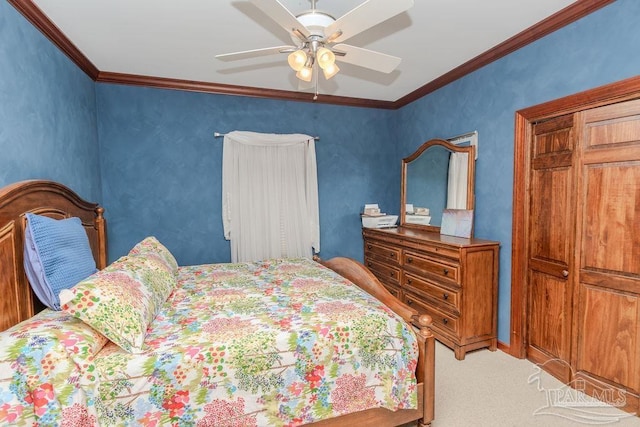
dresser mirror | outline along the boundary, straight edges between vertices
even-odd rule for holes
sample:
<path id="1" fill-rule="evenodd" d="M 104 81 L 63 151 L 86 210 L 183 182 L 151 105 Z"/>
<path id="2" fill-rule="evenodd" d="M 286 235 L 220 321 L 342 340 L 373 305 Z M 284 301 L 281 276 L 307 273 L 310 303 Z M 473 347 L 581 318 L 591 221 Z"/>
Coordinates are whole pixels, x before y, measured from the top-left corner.
<path id="1" fill-rule="evenodd" d="M 473 210 L 474 203 L 475 146 L 459 146 L 440 139 L 433 139 L 426 142 L 411 155 L 403 160 L 402 167 L 402 175 L 400 219 L 401 226 L 421 229 L 436 232 L 440 232 L 443 210 L 448 209 L 464 209 Z"/>

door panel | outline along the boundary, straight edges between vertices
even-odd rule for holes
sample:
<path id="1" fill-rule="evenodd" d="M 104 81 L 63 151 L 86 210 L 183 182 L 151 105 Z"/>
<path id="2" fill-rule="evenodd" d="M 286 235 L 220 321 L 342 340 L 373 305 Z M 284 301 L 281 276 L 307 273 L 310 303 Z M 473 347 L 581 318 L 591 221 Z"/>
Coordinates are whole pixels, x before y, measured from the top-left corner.
<path id="1" fill-rule="evenodd" d="M 626 146 L 630 147 L 637 146 L 640 139 L 640 100 L 635 100 L 622 103 L 614 104 L 586 111 L 588 117 L 584 125 L 584 147 L 585 151 L 601 149 L 613 149 L 620 150 Z"/>
<path id="2" fill-rule="evenodd" d="M 579 161 L 576 244 L 579 249 L 574 258 L 580 280 L 577 290 L 577 302 L 573 326 L 576 330 L 572 360 L 576 375 L 594 383 L 599 381 L 637 395 L 640 389 L 640 102 L 636 100 L 588 110 L 576 114 L 576 127 L 579 131 L 579 146 L 582 154 Z"/>
<path id="3" fill-rule="evenodd" d="M 591 270 L 616 274 L 640 275 L 640 204 L 640 162 L 618 162 L 606 164 L 588 165 L 585 171 L 584 185 L 586 190 L 583 232 L 581 268 Z"/>
<path id="4" fill-rule="evenodd" d="M 528 259 L 528 304 L 526 348 L 528 359 L 549 366 L 551 361 L 560 361 L 551 372 L 565 382 L 570 378 L 569 362 L 570 358 L 572 320 L 570 316 L 573 294 L 570 275 L 573 253 L 575 215 L 572 209 L 574 202 L 574 183 L 573 170 L 574 158 L 573 115 L 568 115 L 534 125 L 531 157 Z"/>
<path id="5" fill-rule="evenodd" d="M 530 325 L 529 345 L 546 352 L 550 357 L 569 360 L 568 346 L 564 343 L 568 341 L 567 321 L 566 317 L 568 312 L 567 301 L 566 280 L 562 280 L 547 274 L 533 271 L 530 277 Z"/>
<path id="6" fill-rule="evenodd" d="M 638 339 L 638 333 L 640 318 L 640 306 L 638 297 L 626 294 L 588 286 L 580 285 L 579 306 L 579 327 L 580 333 L 577 346 L 576 371 L 607 380 L 633 390 L 639 390 L 640 373 L 637 365 L 639 344 Z"/>
<path id="7" fill-rule="evenodd" d="M 569 259 L 571 242 L 566 238 L 566 233 L 571 230 L 573 222 L 573 216 L 568 204 L 571 200 L 570 187 L 572 182 L 571 171 L 563 165 L 555 169 L 553 165 L 547 168 L 534 170 L 532 180 L 530 255 L 532 260 L 548 261 L 557 262 L 566 267 Z"/>

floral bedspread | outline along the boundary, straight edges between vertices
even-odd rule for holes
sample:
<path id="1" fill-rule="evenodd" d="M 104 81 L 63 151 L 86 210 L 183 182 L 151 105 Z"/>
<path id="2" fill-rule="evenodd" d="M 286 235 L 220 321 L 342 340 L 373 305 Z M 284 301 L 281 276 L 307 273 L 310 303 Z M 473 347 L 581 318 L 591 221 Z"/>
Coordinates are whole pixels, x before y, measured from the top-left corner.
<path id="1" fill-rule="evenodd" d="M 216 264 L 182 267 L 178 271 L 178 285 L 150 327 L 145 341 L 152 350 L 142 354 L 127 353 L 81 322 L 62 312 L 47 311 L 0 334 L 0 424 L 78 426 L 109 425 L 294 426 L 374 407 L 384 407 L 392 410 L 417 407 L 417 388 L 414 374 L 418 353 L 415 335 L 393 312 L 354 285 L 327 269 L 310 260 L 274 260 L 260 263 Z"/>

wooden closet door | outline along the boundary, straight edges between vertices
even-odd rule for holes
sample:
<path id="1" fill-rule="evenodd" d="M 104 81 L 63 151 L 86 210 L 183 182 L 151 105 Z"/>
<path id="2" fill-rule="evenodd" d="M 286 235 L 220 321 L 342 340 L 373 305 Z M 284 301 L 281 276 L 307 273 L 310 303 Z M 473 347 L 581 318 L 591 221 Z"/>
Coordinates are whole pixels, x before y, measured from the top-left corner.
<path id="1" fill-rule="evenodd" d="M 573 364 L 577 378 L 586 379 L 588 387 L 594 390 L 612 390 L 611 385 L 629 393 L 624 395 L 627 406 L 637 411 L 640 386 L 640 99 L 589 110 L 576 115 L 582 153 L 580 163 L 577 238 L 578 249 L 575 258 L 579 276 L 577 294 Z M 613 398 L 621 396 L 615 392 Z"/>
<path id="2" fill-rule="evenodd" d="M 574 185 L 575 143 L 573 128 L 573 115 L 567 115 L 536 124 L 533 129 L 531 149 L 529 232 L 528 253 L 528 309 L 526 347 L 527 358 L 544 366 L 546 370 L 563 381 L 569 381 L 571 376 L 570 364 L 573 280 L 572 269 L 574 246 L 575 213 L 574 209 L 575 199 Z"/>

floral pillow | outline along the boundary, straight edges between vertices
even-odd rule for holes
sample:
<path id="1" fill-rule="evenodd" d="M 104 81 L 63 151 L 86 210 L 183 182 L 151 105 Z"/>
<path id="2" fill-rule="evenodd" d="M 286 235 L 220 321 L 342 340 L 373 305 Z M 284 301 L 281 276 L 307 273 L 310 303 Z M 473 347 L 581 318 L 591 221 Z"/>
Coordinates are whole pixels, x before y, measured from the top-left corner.
<path id="1" fill-rule="evenodd" d="M 177 275 L 178 265 L 175 258 L 167 248 L 158 241 L 156 237 L 152 236 L 149 236 L 134 246 L 129 253 L 129 255 L 143 255 L 149 257 L 153 257 L 158 259 L 165 263 L 172 273 L 172 274 Z"/>
<path id="2" fill-rule="evenodd" d="M 61 292 L 60 299 L 63 310 L 85 322 L 126 351 L 132 353 L 140 353 L 145 351 L 144 341 L 148 327 L 176 285 L 176 279 L 165 263 L 152 256 L 135 255 L 123 257 L 107 267 L 82 281 L 72 288 Z"/>
<path id="3" fill-rule="evenodd" d="M 48 310 L 44 310 L 31 318 L 9 329 L 3 333 L 15 338 L 28 338 L 28 341 L 51 341 L 58 340 L 72 358 L 77 361 L 84 361 L 98 353 L 108 341 L 108 339 L 85 323 L 64 312 Z"/>
<path id="4" fill-rule="evenodd" d="M 62 311 L 44 310 L 34 316 L 0 333 L 0 426 L 61 425 L 95 425 L 79 420 L 73 420 L 70 402 L 80 402 L 80 399 L 89 399 L 84 392 L 86 386 L 88 391 L 95 384 L 96 376 L 94 361 L 96 356 L 108 340 L 85 323 Z M 61 418 L 56 418 L 62 413 Z"/>

